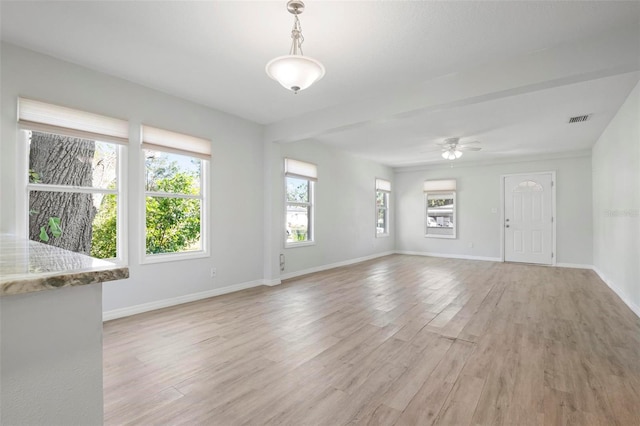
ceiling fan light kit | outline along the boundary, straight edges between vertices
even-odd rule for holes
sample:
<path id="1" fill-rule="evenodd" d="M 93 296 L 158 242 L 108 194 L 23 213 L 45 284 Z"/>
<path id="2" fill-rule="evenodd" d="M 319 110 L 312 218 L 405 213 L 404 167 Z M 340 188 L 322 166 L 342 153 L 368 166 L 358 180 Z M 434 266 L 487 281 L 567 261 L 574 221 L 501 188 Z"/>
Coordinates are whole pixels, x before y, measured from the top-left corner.
<path id="1" fill-rule="evenodd" d="M 289 55 L 277 57 L 267 63 L 265 69 L 268 76 L 277 81 L 285 88 L 292 91 L 296 94 L 301 90 L 304 90 L 323 77 L 325 73 L 325 68 L 320 62 L 303 54 L 302 45 L 304 41 L 300 21 L 298 15 L 304 11 L 304 3 L 300 0 L 290 0 L 287 4 L 287 10 L 294 15 L 294 23 L 291 35 L 292 43 Z"/>
<path id="2" fill-rule="evenodd" d="M 463 153 L 461 151 L 455 150 L 447 150 L 442 153 L 442 157 L 448 160 L 453 160 L 457 159 L 461 157 Z"/>
<path id="3" fill-rule="evenodd" d="M 459 143 L 459 138 L 448 138 L 443 141 L 439 145 L 443 146 L 442 153 L 442 158 L 449 160 L 455 160 L 459 158 L 463 155 L 463 151 L 477 151 L 481 150 L 480 142 L 476 141 L 473 141 L 462 144 Z"/>

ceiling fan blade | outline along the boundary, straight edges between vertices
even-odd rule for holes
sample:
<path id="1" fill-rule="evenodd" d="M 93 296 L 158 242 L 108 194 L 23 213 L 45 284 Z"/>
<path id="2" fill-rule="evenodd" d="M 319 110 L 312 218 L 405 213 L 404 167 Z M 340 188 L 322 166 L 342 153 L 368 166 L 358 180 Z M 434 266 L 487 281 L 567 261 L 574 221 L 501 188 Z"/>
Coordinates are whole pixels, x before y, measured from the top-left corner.
<path id="1" fill-rule="evenodd" d="M 457 150 L 462 151 L 479 151 L 483 148 L 482 147 L 476 146 L 459 146 L 458 145 Z"/>
<path id="2" fill-rule="evenodd" d="M 439 152 L 442 148 L 444 151 L 444 148 L 436 146 L 429 146 L 425 147 L 418 152 L 422 153 L 433 152 Z"/>
<path id="3" fill-rule="evenodd" d="M 442 146 L 449 146 L 458 144 L 459 138 L 446 138 L 446 139 L 436 142 L 437 145 Z"/>

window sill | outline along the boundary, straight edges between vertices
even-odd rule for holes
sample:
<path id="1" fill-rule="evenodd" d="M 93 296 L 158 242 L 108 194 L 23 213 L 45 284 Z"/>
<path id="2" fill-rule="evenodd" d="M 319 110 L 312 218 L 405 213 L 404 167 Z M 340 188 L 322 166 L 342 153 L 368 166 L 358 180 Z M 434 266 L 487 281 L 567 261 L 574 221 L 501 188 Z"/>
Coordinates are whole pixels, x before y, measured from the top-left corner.
<path id="1" fill-rule="evenodd" d="M 388 233 L 382 233 L 380 234 L 376 234 L 376 238 L 386 238 L 390 236 L 390 234 Z"/>
<path id="2" fill-rule="evenodd" d="M 304 247 L 308 246 L 312 246 L 316 244 L 315 241 L 304 241 L 306 242 L 289 243 L 285 243 L 285 249 L 292 248 Z"/>
<path id="3" fill-rule="evenodd" d="M 210 257 L 209 253 L 205 251 L 193 251 L 195 252 L 172 253 L 162 254 L 148 255 L 144 255 L 140 263 L 143 264 L 152 264 L 188 260 L 197 259 Z"/>
<path id="4" fill-rule="evenodd" d="M 455 239 L 456 237 L 456 235 L 426 235 L 423 237 L 428 238 L 433 238 L 450 239 Z"/>

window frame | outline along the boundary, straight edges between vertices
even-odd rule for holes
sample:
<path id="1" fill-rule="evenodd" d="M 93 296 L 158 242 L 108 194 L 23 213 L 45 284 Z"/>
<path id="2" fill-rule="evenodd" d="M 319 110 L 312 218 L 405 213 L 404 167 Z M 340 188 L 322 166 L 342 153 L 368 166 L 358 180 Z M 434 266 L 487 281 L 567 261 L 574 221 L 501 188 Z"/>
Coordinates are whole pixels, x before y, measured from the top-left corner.
<path id="1" fill-rule="evenodd" d="M 316 245 L 315 236 L 315 182 L 313 179 L 303 176 L 299 176 L 285 175 L 283 180 L 284 186 L 284 239 L 284 248 L 292 248 Z M 307 240 L 303 241 L 299 241 L 287 242 L 287 228 L 288 224 L 287 219 L 288 205 L 305 206 L 308 208 L 308 217 Z M 307 181 L 309 194 L 308 195 L 309 202 L 290 202 L 287 198 L 287 179 L 295 179 Z"/>
<path id="2" fill-rule="evenodd" d="M 205 159 L 197 156 L 190 156 L 201 161 L 200 186 L 200 195 L 147 191 L 145 187 L 147 174 L 145 151 L 150 150 L 162 152 L 169 154 L 175 154 L 176 152 L 169 149 L 164 150 L 159 147 L 149 148 L 145 148 L 140 146 L 140 180 L 141 184 L 140 217 L 139 221 L 142 236 L 141 240 L 140 261 L 141 264 L 152 264 L 193 259 L 206 258 L 210 256 L 209 233 L 208 218 L 210 213 L 209 180 L 209 174 L 210 160 Z M 200 237 L 201 249 L 199 250 L 170 253 L 147 254 L 146 249 L 147 228 L 146 223 L 146 203 L 147 197 L 158 197 L 192 199 L 200 199 Z M 179 153 L 179 155 L 189 156 L 189 153 Z"/>
<path id="3" fill-rule="evenodd" d="M 424 196 L 425 232 L 424 236 L 427 238 L 456 239 L 457 237 L 457 207 L 456 190 L 447 190 L 443 191 L 425 191 Z M 448 229 L 452 229 L 452 234 L 449 235 L 445 234 L 430 234 L 429 231 L 428 221 L 429 213 L 428 215 L 429 206 L 428 202 L 430 194 L 431 196 L 435 195 L 448 196 L 450 195 L 453 201 L 452 216 L 452 221 L 453 227 Z"/>
<path id="4" fill-rule="evenodd" d="M 116 189 L 73 186 L 69 185 L 33 183 L 29 182 L 29 151 L 28 133 L 35 131 L 63 136 L 88 139 L 88 135 L 76 134 L 63 128 L 47 127 L 40 128 L 40 126 L 29 123 L 18 123 L 18 153 L 21 159 L 20 174 L 18 181 L 19 188 L 23 188 L 16 206 L 17 228 L 21 231 L 17 234 L 29 240 L 29 203 L 31 191 L 82 193 L 89 194 L 115 195 L 117 200 L 116 219 L 116 257 L 100 259 L 121 265 L 128 263 L 128 245 L 125 237 L 128 233 L 128 223 L 126 214 L 128 197 L 127 188 L 124 184 L 127 179 L 127 145 L 108 139 L 104 140 L 97 134 L 89 140 L 115 145 L 117 158 L 115 171 L 116 179 Z"/>
<path id="5" fill-rule="evenodd" d="M 375 210 L 375 217 L 374 221 L 375 227 L 375 237 L 378 238 L 390 237 L 390 211 L 391 189 L 391 185 L 390 181 L 376 177 L 375 182 L 375 196 L 374 200 Z M 385 225 L 384 232 L 380 233 L 378 231 L 378 219 L 380 210 L 384 210 L 384 223 Z M 379 193 L 383 194 L 385 200 L 384 207 L 380 207 L 377 202 Z"/>
<path id="6" fill-rule="evenodd" d="M 315 185 L 318 179 L 318 168 L 316 164 L 287 157 L 283 157 L 284 172 L 282 181 L 284 186 L 283 197 L 283 232 L 284 248 L 294 248 L 315 245 L 316 241 L 315 236 Z M 287 229 L 288 223 L 287 218 L 289 205 L 307 206 L 307 240 L 303 241 L 297 241 L 287 242 Z M 287 179 L 290 178 L 307 181 L 308 187 L 308 202 L 289 202 L 287 195 Z"/>

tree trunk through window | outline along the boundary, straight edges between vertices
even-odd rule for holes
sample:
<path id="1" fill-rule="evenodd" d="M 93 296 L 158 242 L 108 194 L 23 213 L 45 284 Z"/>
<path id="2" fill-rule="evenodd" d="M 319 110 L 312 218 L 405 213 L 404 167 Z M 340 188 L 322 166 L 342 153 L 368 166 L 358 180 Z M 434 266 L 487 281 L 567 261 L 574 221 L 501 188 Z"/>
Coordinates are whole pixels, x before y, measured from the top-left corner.
<path id="1" fill-rule="evenodd" d="M 34 240 L 72 251 L 89 255 L 91 250 L 92 224 L 96 213 L 92 194 L 40 191 L 31 191 L 29 203 L 30 212 L 29 223 L 29 239 Z M 29 170 L 38 174 L 37 182 L 44 184 L 62 185 L 88 187 L 92 187 L 92 166 L 95 149 L 95 141 L 33 131 L 31 136 L 29 163 Z M 49 228 L 49 220 L 53 217 L 60 218 L 61 235 L 57 237 L 53 236 Z M 48 231 L 49 241 L 45 242 L 40 238 L 41 226 Z"/>

